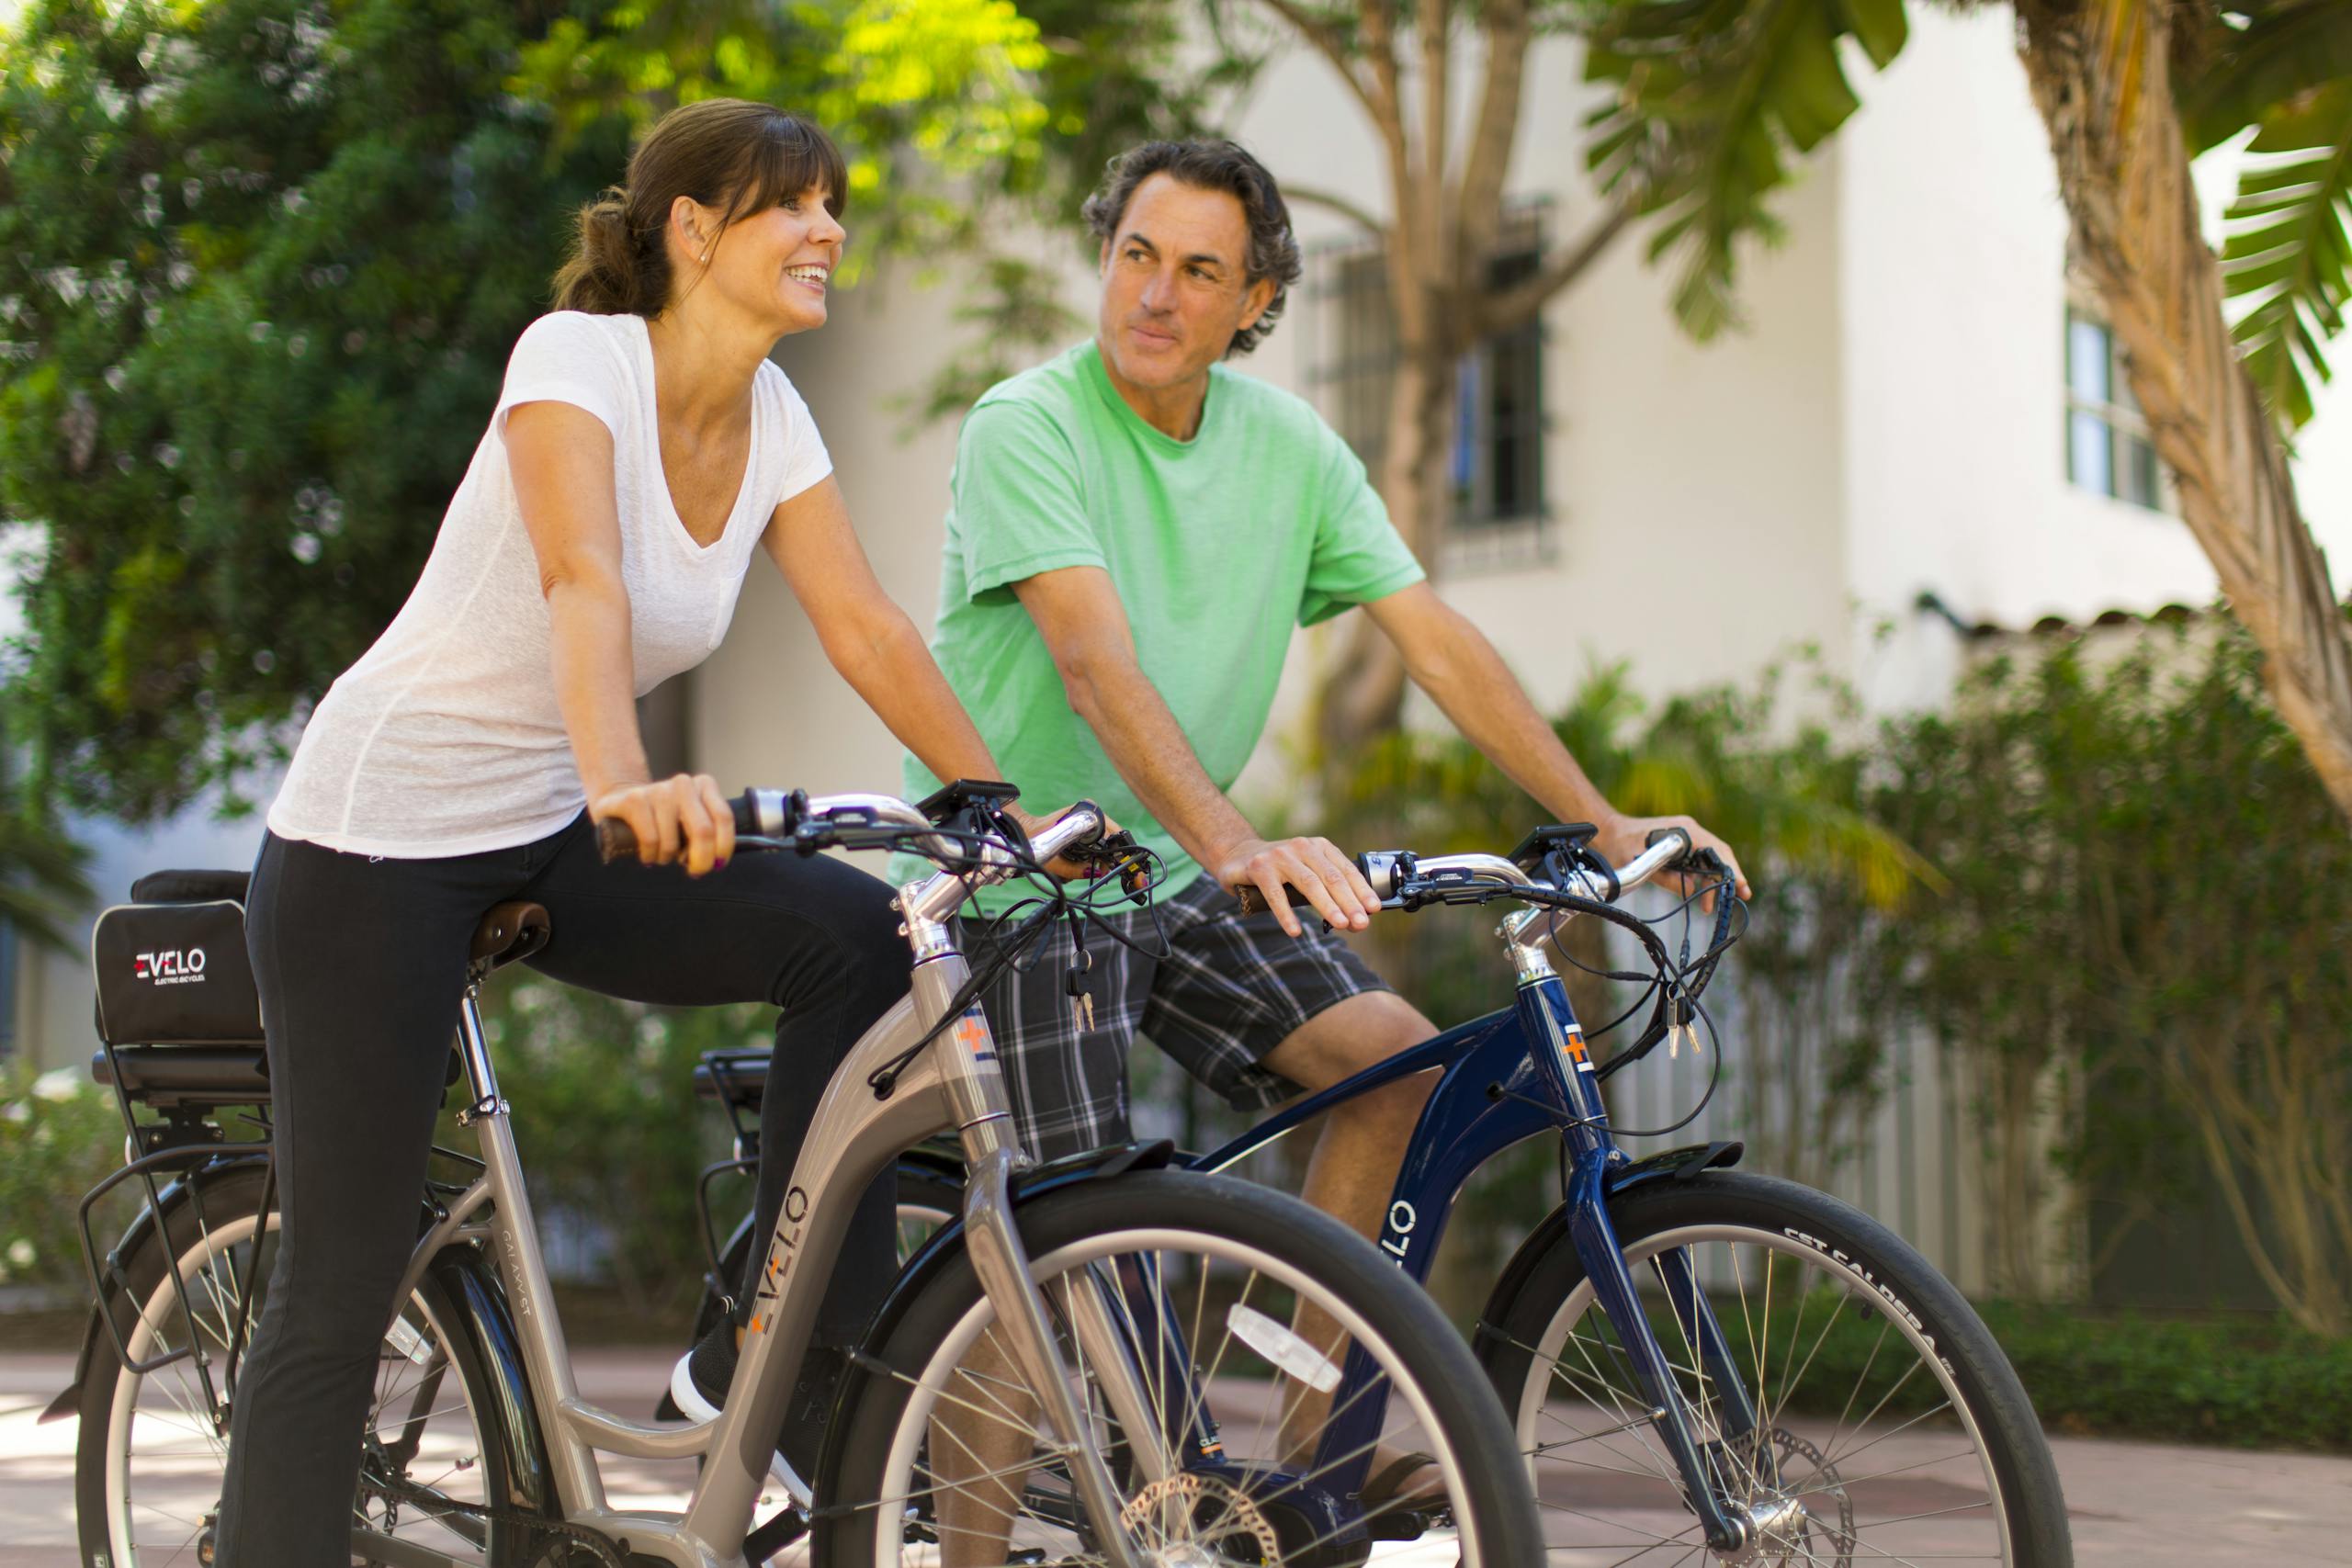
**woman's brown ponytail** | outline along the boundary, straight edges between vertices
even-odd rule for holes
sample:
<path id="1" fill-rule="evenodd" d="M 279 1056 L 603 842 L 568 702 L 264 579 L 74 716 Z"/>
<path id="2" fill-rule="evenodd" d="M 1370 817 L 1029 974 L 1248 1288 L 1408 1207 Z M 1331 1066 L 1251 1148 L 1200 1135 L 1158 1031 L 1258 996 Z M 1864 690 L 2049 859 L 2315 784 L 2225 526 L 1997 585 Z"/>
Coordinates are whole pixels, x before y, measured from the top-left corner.
<path id="1" fill-rule="evenodd" d="M 658 310 L 640 310 L 640 300 L 666 300 L 671 265 L 658 229 L 649 235 L 631 232 L 626 193 L 617 187 L 580 210 L 575 251 L 554 279 L 555 309 L 601 314 L 658 314 Z"/>

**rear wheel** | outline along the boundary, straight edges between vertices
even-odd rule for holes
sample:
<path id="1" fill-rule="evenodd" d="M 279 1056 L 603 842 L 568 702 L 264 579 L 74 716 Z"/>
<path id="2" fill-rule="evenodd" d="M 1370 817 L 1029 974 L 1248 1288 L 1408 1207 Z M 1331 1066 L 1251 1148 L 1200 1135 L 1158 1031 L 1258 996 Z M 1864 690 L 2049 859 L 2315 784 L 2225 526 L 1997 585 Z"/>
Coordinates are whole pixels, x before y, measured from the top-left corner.
<path id="1" fill-rule="evenodd" d="M 257 1215 L 263 1174 L 253 1168 L 198 1183 L 171 1213 L 166 1228 L 181 1250 L 169 1260 L 159 1231 L 126 1264 L 137 1320 L 125 1303 L 117 1307 L 133 1362 L 198 1345 L 206 1356 L 209 1378 L 187 1358 L 142 1375 L 123 1364 L 110 1337 L 102 1333 L 83 1384 L 74 1483 L 82 1558 L 88 1568 L 145 1568 L 210 1563 L 227 1455 L 229 1351 L 243 1311 L 246 1338 L 260 1317 L 277 1250 L 277 1213 Z M 354 1562 L 413 1562 L 417 1548 L 461 1561 L 520 1561 L 531 1532 L 467 1517 L 439 1505 L 513 1502 L 508 1446 L 498 1439 L 497 1401 L 446 1283 L 430 1270 L 387 1329 L 363 1442 L 362 1484 L 353 1502 Z M 171 1273 L 186 1287 L 187 1312 Z"/>
<path id="2" fill-rule="evenodd" d="M 2061 1568 L 2072 1561 L 2067 1520 L 2054 1465 L 2028 1397 L 2001 1350 L 1963 1298 L 1911 1247 L 1861 1213 L 1809 1188 L 1748 1173 L 1715 1171 L 1636 1188 L 1611 1203 L 1611 1218 L 1685 1410 L 1702 1442 L 1714 1442 L 1730 1504 L 1759 1521 L 1748 1562 L 1849 1566 L 1932 1561 Z M 1565 1229 L 1559 1228 L 1512 1298 L 1489 1309 L 1481 1356 L 1516 1429 L 1544 1510 L 1551 1562 L 1651 1568 L 1710 1559 L 1676 1470 L 1651 1421 L 1617 1325 L 1606 1316 Z M 1730 1393 L 1707 1372 L 1668 1282 L 1696 1277 L 1758 1421 L 1740 1434 Z"/>

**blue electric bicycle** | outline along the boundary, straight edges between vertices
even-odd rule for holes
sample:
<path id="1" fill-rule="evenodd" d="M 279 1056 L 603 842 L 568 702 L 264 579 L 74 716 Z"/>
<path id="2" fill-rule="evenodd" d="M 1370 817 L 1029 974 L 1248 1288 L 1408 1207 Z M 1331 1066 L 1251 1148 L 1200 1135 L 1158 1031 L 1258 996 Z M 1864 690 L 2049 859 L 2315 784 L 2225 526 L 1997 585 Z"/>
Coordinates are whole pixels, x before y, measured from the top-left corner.
<path id="1" fill-rule="evenodd" d="M 1671 830 L 1629 864 L 1614 868 L 1590 850 L 1590 827 L 1540 829 L 1509 855 L 1372 852 L 1358 862 L 1387 910 L 1512 903 L 1496 931 L 1518 979 L 1515 1005 L 1462 1025 L 1278 1113 L 1223 1147 L 1187 1162 L 1212 1172 L 1236 1164 L 1340 1102 L 1415 1073 L 1439 1074 L 1396 1183 L 1379 1245 L 1409 1276 L 1425 1282 L 1455 1201 L 1477 1169 L 1532 1138 L 1557 1140 L 1564 1197 L 1504 1266 L 1474 1330 L 1475 1349 L 1513 1426 L 1544 1508 L 1548 1562 L 1605 1568 L 1717 1562 L 1854 1565 L 1971 1562 L 2060 1568 L 2073 1561 L 2056 1469 L 2027 1395 L 1998 1346 L 1960 1293 L 1905 1242 L 1830 1195 L 1735 1168 L 1742 1145 L 1720 1141 L 1633 1159 L 1615 1145 L 1601 1083 L 1705 1021 L 1699 996 L 1736 931 L 1730 878 Z M 1631 1043 L 1598 1057 L 1546 950 L 1566 919 L 1600 918 L 1634 934 L 1649 958 L 1648 987 L 1626 1017 L 1645 1017 Z M 1715 879 L 1713 934 L 1696 955 L 1670 953 L 1656 930 L 1621 907 L 1623 894 L 1668 869 Z M 1370 1452 L 1385 1402 L 1369 1359 L 1351 1348 L 1340 1372 L 1324 1445 L 1334 1453 Z M 1130 1352 L 1175 1382 L 1206 1377 L 1149 1315 L 1150 1287 L 1125 1324 Z M 952 1212 L 955 1171 L 939 1162 L 901 1166 L 902 1199 Z"/>

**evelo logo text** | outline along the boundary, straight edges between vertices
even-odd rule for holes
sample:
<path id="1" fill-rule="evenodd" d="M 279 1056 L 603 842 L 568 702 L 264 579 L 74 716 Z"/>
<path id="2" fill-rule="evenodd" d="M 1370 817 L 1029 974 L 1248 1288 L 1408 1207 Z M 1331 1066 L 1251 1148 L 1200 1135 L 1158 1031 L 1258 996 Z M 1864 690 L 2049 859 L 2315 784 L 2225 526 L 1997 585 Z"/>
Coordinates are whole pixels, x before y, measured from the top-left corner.
<path id="1" fill-rule="evenodd" d="M 207 964 L 206 953 L 200 947 L 134 953 L 134 978 L 160 985 L 202 983 Z"/>

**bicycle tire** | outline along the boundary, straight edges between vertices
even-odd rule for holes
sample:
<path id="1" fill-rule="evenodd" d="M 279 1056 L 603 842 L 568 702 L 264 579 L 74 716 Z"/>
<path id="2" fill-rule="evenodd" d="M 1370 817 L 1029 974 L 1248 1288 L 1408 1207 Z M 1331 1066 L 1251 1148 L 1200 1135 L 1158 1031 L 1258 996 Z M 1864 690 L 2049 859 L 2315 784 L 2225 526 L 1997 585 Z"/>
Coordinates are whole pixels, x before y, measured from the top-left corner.
<path id="1" fill-rule="evenodd" d="M 1541 1551 L 1540 1527 L 1511 1437 L 1487 1393 L 1468 1348 L 1430 1299 L 1347 1226 L 1288 1196 L 1232 1179 L 1157 1169 L 1078 1183 L 1023 1202 L 1016 1220 L 1040 1284 L 1102 1259 L 1208 1246 L 1288 1286 L 1311 1285 L 1323 1303 L 1342 1308 L 1390 1381 L 1394 1409 L 1418 1418 L 1451 1495 L 1464 1561 L 1473 1568 L 1515 1568 Z M 985 1330 L 991 1317 L 969 1257 L 961 1251 L 943 1263 L 889 1330 L 876 1358 L 863 1358 L 842 1400 L 846 1420 L 821 1472 L 820 1495 L 840 1505 L 817 1509 L 816 1561 L 843 1568 L 877 1568 L 899 1560 L 906 1544 L 904 1527 L 887 1500 L 913 1495 L 909 1469 L 938 1398 L 917 1396 L 955 1373 L 955 1359 Z M 1371 1547 L 1345 1551 L 1321 1546 L 1259 1561 L 1330 1565 L 1362 1562 Z"/>
<path id="2" fill-rule="evenodd" d="M 250 1280 L 254 1228 L 260 1224 L 265 1251 L 278 1227 L 277 1207 L 258 1216 L 264 1174 L 258 1167 L 243 1167 L 192 1183 L 126 1264 L 128 1300 L 142 1303 L 137 1319 L 121 1312 L 134 1359 L 145 1360 L 158 1340 L 186 1323 L 165 1269 L 166 1235 L 179 1246 L 174 1262 L 184 1280 L 201 1282 L 207 1304 L 230 1314 L 235 1298 L 218 1294 L 223 1280 L 233 1292 L 242 1273 Z M 146 1483 L 133 1472 L 138 1428 L 159 1406 L 141 1406 L 146 1381 L 127 1370 L 110 1336 L 100 1334 L 82 1385 L 74 1477 L 78 1540 L 85 1568 L 136 1568 L 141 1560 L 139 1513 L 156 1505 L 139 1501 Z M 528 1506 L 518 1485 L 501 1401 L 461 1318 L 449 1275 L 472 1265 L 450 1256 L 426 1270 L 410 1304 L 388 1325 L 386 1359 L 428 1369 L 443 1355 L 457 1382 L 478 1446 L 469 1464 L 479 1468 L 481 1499 L 508 1508 Z M 484 1525 L 481 1549 L 490 1562 L 520 1562 L 538 1532 L 511 1522 Z M 186 1487 L 186 1455 L 155 1455 L 148 1466 L 156 1485 Z M 225 1463 L 227 1441 L 182 1422 L 215 1461 Z M 208 1316 L 205 1325 L 218 1389 L 224 1336 Z M 209 1513 L 164 1555 L 194 1543 L 211 1522 Z M 198 1507 L 217 1507 L 217 1492 L 198 1479 Z M 184 1360 L 148 1375 L 162 1380 L 187 1368 Z M 355 1537 L 354 1562 L 373 1562 Z M 436 1422 L 449 1411 L 433 1397 Z M 401 1323 L 417 1337 L 398 1335 Z"/>
<path id="3" fill-rule="evenodd" d="M 1891 1561 L 1887 1540 L 1862 1541 L 1852 1509 L 1864 1484 L 1897 1495 L 1894 1458 L 1911 1455 L 1899 1495 L 1917 1499 L 1928 1485 L 1967 1488 L 1959 1455 L 1940 1470 L 1922 1454 L 1948 1423 L 1935 1407 L 1875 1438 L 1863 1435 L 1923 1366 L 1951 1408 L 1949 1423 L 1972 1442 L 1999 1560 L 2018 1568 L 2065 1568 L 2072 1561 L 2068 1522 L 2054 1461 L 2028 1395 L 2003 1351 L 1963 1297 L 1910 1246 L 1863 1213 L 1814 1189 L 1758 1174 L 1715 1170 L 1641 1185 L 1610 1201 L 1611 1220 L 1638 1283 L 1648 1288 L 1653 1325 L 1702 1429 L 1707 1382 L 1690 1374 L 1701 1359 L 1679 1339 L 1653 1262 L 1678 1246 L 1699 1266 L 1742 1379 L 1769 1385 L 1776 1364 L 1787 1380 L 1776 1409 L 1767 1386 L 1758 1450 L 1768 1444 L 1784 1457 L 1809 1447 L 1808 1470 L 1778 1490 L 1835 1477 L 1804 1496 L 1836 1497 L 1844 1522 L 1821 1526 L 1803 1562 Z M 1556 1537 L 1584 1520 L 1634 1518 L 1642 1490 L 1607 1476 L 1612 1462 L 1665 1464 L 1647 1438 L 1644 1411 L 1621 1400 L 1634 1386 L 1605 1315 L 1596 1314 L 1584 1266 L 1556 1213 L 1513 1263 L 1479 1327 L 1479 1354 L 1512 1425 Z M 1889 1340 L 1909 1347 L 1914 1363 L 1869 1407 L 1849 1395 L 1826 1443 L 1818 1436 L 1818 1408 L 1837 1396 L 1837 1371 L 1859 1344 L 1844 1323 L 1867 1325 L 1882 1323 L 1852 1392 L 1873 1391 L 1903 1364 Z M 1954 1505 L 1932 1526 L 1928 1511 L 1890 1521 L 1917 1530 L 1959 1531 L 1968 1506 Z M 1781 1337 L 1774 1337 L 1772 1301 L 1781 1258 L 1794 1273 Z M 1892 1442 L 1856 1476 L 1839 1469 L 1839 1457 Z M 1815 1290 L 1837 1300 L 1815 1324 L 1806 1321 Z M 1623 1498 L 1618 1515 L 1597 1514 L 1596 1492 Z M 1886 1420 L 1933 1394 L 1925 1383 Z M 1666 1466 L 1651 1487 L 1671 1484 L 1678 1506 L 1682 1494 Z M 1740 1308 L 1735 1313 L 1724 1280 L 1726 1257 Z M 1747 1473 L 1789 1476 L 1758 1458 Z M 1634 1568 L 1668 1550 L 1661 1545 L 1629 1560 Z M 1852 1441 L 1841 1450 L 1839 1435 L 1859 1413 Z M 1757 1285 L 1762 1284 L 1762 1335 L 1758 1336 Z"/>

